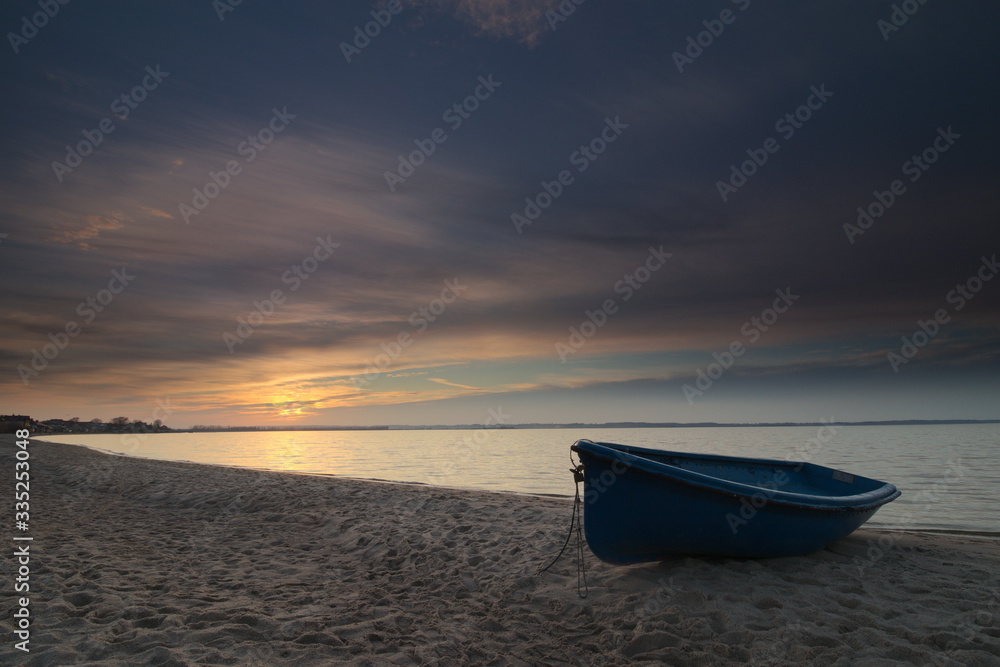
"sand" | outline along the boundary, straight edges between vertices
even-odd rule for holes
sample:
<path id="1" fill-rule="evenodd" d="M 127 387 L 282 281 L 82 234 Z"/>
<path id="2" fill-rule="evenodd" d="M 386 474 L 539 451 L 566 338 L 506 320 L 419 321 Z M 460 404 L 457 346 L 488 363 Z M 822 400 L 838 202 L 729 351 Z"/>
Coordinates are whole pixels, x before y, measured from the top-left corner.
<path id="1" fill-rule="evenodd" d="M 762 560 L 683 558 L 655 564 L 611 567 L 585 552 L 590 597 L 578 598 L 574 557 L 568 553 L 548 574 L 535 574 L 561 547 L 570 517 L 571 500 L 124 458 L 72 446 L 32 441 L 30 654 L 14 648 L 11 586 L 16 573 L 12 558 L 3 559 L 2 665 L 316 665 L 342 662 L 361 665 L 616 665 L 643 662 L 677 665 L 1000 665 L 1000 545 L 996 538 L 864 530 L 812 556 Z M 13 490 L 13 437 L 0 435 L 0 469 Z"/>

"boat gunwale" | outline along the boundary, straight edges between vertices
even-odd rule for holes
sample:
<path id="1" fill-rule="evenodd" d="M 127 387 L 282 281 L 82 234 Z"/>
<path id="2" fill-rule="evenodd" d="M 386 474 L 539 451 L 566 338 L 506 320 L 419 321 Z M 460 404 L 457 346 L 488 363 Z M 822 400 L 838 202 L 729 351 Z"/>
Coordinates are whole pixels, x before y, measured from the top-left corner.
<path id="1" fill-rule="evenodd" d="M 900 496 L 899 491 L 893 484 L 850 473 L 856 479 L 863 479 L 882 485 L 872 490 L 859 494 L 843 495 L 816 495 L 763 487 L 705 474 L 647 458 L 631 452 L 647 453 L 658 456 L 674 456 L 747 465 L 760 465 L 828 471 L 832 473 L 842 471 L 812 463 L 723 455 L 690 453 L 597 442 L 582 438 L 571 445 L 571 450 L 613 462 L 621 462 L 642 472 L 688 486 L 740 498 L 751 498 L 763 496 L 767 503 L 785 507 L 827 512 L 862 512 L 876 509 Z"/>

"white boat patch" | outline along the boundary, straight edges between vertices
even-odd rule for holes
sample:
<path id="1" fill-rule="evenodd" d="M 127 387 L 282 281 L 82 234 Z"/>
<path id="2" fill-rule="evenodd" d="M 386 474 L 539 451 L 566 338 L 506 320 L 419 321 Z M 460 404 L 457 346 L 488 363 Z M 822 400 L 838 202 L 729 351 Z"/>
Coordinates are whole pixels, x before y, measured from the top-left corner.
<path id="1" fill-rule="evenodd" d="M 836 470 L 834 470 L 832 475 L 833 479 L 851 484 L 855 483 L 854 482 L 855 476 L 852 474 Z"/>

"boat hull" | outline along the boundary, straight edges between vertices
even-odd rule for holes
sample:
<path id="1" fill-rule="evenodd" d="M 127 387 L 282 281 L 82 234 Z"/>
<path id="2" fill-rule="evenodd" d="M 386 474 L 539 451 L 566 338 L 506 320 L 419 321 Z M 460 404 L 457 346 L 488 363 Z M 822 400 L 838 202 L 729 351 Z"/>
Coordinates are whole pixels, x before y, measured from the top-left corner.
<path id="1" fill-rule="evenodd" d="M 606 562 L 621 564 L 660 560 L 671 556 L 694 555 L 757 558 L 806 555 L 847 536 L 868 520 L 881 506 L 900 495 L 893 485 L 812 464 L 759 459 L 687 454 L 580 440 L 572 446 L 584 468 L 584 529 L 588 544 L 595 555 Z"/>

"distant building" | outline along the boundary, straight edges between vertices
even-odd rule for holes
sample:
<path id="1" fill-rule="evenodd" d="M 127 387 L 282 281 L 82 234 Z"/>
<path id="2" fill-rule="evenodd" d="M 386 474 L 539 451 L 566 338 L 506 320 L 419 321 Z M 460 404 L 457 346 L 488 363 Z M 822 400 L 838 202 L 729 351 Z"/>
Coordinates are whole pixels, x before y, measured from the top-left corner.
<path id="1" fill-rule="evenodd" d="M 59 433 L 79 433 L 91 431 L 91 424 L 81 422 L 80 420 L 48 419 L 37 424 L 38 430 L 42 432 Z"/>
<path id="2" fill-rule="evenodd" d="M 20 429 L 29 428 L 32 420 L 29 416 L 19 415 L 0 415 L 0 433 L 13 433 Z"/>

